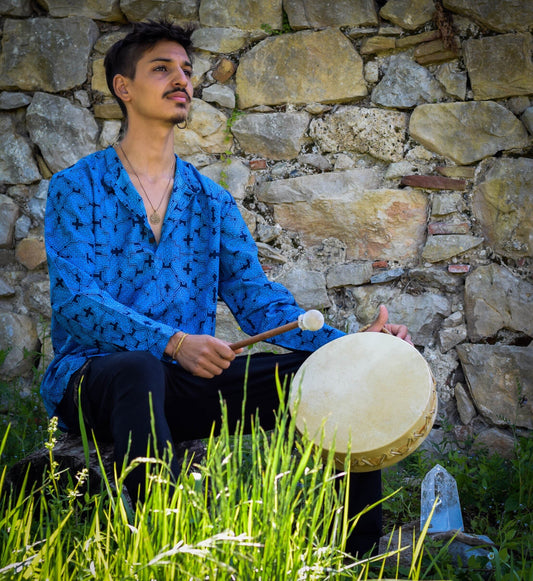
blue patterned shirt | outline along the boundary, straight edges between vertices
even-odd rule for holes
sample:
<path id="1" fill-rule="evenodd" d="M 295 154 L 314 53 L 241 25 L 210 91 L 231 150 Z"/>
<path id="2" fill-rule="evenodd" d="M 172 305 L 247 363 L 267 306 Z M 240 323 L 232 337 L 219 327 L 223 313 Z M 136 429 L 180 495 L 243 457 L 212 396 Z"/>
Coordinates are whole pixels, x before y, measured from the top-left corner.
<path id="1" fill-rule="evenodd" d="M 53 176 L 49 188 L 45 221 L 45 231 L 51 291 L 52 319 L 52 339 L 55 356 L 44 376 L 41 391 L 48 413 L 53 415 L 65 391 L 71 374 L 81 367 L 87 358 L 124 350 L 147 350 L 159 358 L 165 358 L 164 350 L 171 336 L 180 330 L 193 334 L 214 334 L 218 296 L 226 303 L 245 332 L 252 335 L 297 319 L 303 311 L 284 287 L 267 279 L 258 259 L 256 246 L 231 195 L 221 187 L 200 173 L 191 165 L 177 158 L 174 184 L 158 244 L 148 222 L 143 202 L 130 180 L 114 149 L 110 147 L 84 158 L 73 166 Z M 274 343 L 292 349 L 312 351 L 344 333 L 325 325 L 319 332 L 295 330 L 272 339 Z"/>

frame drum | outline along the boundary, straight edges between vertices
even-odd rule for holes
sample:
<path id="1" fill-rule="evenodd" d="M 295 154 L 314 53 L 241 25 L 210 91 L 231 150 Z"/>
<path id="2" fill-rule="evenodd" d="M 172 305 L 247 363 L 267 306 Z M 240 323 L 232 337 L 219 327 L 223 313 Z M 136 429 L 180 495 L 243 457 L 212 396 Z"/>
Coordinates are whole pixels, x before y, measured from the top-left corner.
<path id="1" fill-rule="evenodd" d="M 419 352 L 405 341 L 389 334 L 373 332 L 363 332 L 344 336 L 325 345 L 310 355 L 292 379 L 289 406 L 298 430 L 309 437 L 322 450 L 325 458 L 333 450 L 337 467 L 344 470 L 346 456 L 349 455 L 350 471 L 365 472 L 381 469 L 400 461 L 416 449 L 430 432 L 437 412 L 437 401 L 435 381 L 428 364 Z"/>

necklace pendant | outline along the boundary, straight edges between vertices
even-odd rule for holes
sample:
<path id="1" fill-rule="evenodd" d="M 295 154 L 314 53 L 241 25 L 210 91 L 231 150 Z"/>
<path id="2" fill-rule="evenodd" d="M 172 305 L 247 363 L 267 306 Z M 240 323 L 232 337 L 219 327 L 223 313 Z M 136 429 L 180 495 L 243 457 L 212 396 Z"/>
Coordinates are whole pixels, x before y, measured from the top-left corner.
<path id="1" fill-rule="evenodd" d="M 157 211 L 150 215 L 149 219 L 150 223 L 154 224 L 155 225 L 159 224 L 161 222 L 161 218 Z"/>

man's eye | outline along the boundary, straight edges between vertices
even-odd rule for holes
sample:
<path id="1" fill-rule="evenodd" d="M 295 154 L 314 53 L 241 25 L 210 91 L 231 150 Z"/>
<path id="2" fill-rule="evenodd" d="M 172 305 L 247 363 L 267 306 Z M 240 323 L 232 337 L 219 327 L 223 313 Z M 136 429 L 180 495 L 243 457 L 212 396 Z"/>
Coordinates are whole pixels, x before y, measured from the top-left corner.
<path id="1" fill-rule="evenodd" d="M 165 71 L 167 70 L 165 65 L 161 65 L 156 67 L 153 69 L 156 71 Z"/>
<path id="2" fill-rule="evenodd" d="M 185 75 L 189 78 L 193 77 L 192 76 L 192 70 L 185 70 L 183 71 Z"/>

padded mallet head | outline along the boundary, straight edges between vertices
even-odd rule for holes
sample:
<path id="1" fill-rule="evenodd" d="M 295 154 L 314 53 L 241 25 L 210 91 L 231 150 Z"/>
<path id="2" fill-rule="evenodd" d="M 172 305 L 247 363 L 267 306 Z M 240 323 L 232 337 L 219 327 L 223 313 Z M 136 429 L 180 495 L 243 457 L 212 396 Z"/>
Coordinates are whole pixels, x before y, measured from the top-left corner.
<path id="1" fill-rule="evenodd" d="M 298 317 L 298 324 L 299 328 L 303 330 L 316 331 L 322 328 L 324 324 L 324 318 L 321 312 L 313 309 L 306 312 Z"/>

